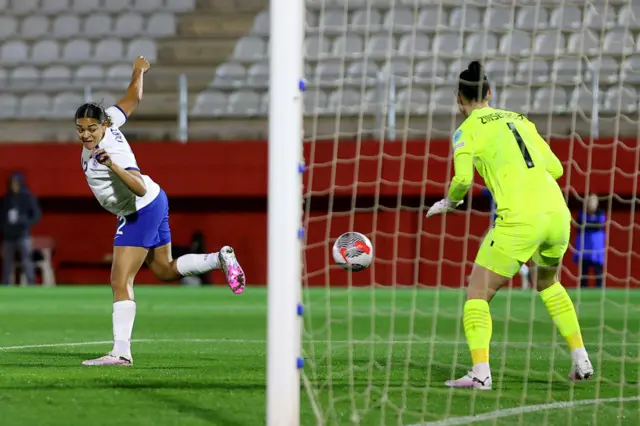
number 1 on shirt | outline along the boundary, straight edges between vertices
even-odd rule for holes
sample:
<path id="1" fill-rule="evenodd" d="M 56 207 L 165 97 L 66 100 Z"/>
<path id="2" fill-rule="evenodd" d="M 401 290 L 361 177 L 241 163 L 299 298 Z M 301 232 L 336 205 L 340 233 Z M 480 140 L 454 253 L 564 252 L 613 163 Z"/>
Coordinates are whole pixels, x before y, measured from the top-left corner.
<path id="1" fill-rule="evenodd" d="M 515 126 L 512 122 L 507 122 L 508 127 L 512 132 L 525 161 L 527 168 L 532 168 L 535 166 L 533 162 L 529 152 L 522 138 L 517 130 Z"/>

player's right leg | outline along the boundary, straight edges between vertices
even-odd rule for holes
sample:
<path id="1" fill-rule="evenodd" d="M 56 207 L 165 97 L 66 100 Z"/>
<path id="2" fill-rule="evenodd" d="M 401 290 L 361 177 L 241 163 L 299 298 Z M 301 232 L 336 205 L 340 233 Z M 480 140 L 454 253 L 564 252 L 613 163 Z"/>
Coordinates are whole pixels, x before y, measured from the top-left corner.
<path id="1" fill-rule="evenodd" d="M 455 380 L 446 381 L 444 386 L 488 390 L 492 388 L 492 379 L 489 361 L 489 350 L 492 331 L 492 321 L 489 304 L 496 292 L 508 282 L 520 269 L 522 262 L 511 256 L 514 250 L 509 247 L 510 240 L 521 251 L 526 248 L 518 244 L 518 236 L 506 234 L 501 228 L 495 228 L 487 234 L 478 252 L 470 278 L 467 290 L 467 299 L 464 306 L 463 321 L 465 334 L 471 354 L 473 367 L 467 375 Z"/>
<path id="2" fill-rule="evenodd" d="M 114 246 L 111 276 L 111 285 L 114 299 L 112 316 L 114 343 L 112 350 L 106 355 L 95 359 L 84 361 L 82 365 L 91 366 L 117 365 L 124 366 L 132 365 L 131 344 L 131 338 L 136 312 L 136 306 L 133 289 L 135 276 L 144 262 L 148 252 L 146 248 L 133 246 Z"/>
<path id="3" fill-rule="evenodd" d="M 537 289 L 550 315 L 559 331 L 566 341 L 571 351 L 572 357 L 572 366 L 569 378 L 575 380 L 587 379 L 595 374 L 583 341 L 579 323 L 573 302 L 565 289 L 560 282 L 559 275 L 563 257 L 568 247 L 570 236 L 570 222 L 561 218 L 550 221 L 548 240 L 542 244 L 533 256 L 533 260 L 537 266 Z"/>
<path id="4" fill-rule="evenodd" d="M 4 240 L 2 243 L 2 269 L 1 273 L 0 284 L 5 285 L 9 285 L 10 281 L 10 277 L 13 272 L 13 267 L 15 259 L 16 243 L 12 240 Z"/>

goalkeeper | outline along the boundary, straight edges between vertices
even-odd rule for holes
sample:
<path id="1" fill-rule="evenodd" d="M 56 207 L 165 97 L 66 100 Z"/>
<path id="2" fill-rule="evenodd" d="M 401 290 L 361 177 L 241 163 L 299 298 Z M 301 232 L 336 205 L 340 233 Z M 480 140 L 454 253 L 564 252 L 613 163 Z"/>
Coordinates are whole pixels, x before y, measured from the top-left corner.
<path id="1" fill-rule="evenodd" d="M 481 389 L 492 389 L 492 379 L 489 361 L 489 354 L 492 326 L 489 304 L 496 292 L 508 282 L 530 258 L 538 266 L 537 289 L 555 324 L 571 349 L 572 363 L 570 378 L 577 380 L 592 377 L 594 371 L 584 346 L 578 319 L 571 299 L 559 281 L 559 269 L 570 240 L 571 215 L 559 186 L 556 181 L 563 173 L 562 165 L 531 122 L 520 113 L 490 108 L 488 104 L 491 97 L 490 85 L 479 62 L 474 61 L 460 74 L 457 97 L 458 108 L 465 119 L 454 135 L 452 140 L 455 172 L 447 197 L 432 206 L 427 213 L 427 217 L 452 210 L 462 203 L 468 189 L 472 186 L 474 164 L 497 203 L 495 227 L 489 231 L 479 249 L 469 281 L 464 311 L 463 324 L 473 363 L 473 369 L 464 377 L 446 382 L 445 386 Z"/>

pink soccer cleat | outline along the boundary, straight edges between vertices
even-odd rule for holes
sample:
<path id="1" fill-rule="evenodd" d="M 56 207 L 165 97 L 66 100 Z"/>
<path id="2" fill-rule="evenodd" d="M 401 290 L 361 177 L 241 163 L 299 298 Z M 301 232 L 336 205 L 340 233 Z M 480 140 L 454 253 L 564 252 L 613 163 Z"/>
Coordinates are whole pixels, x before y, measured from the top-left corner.
<path id="1" fill-rule="evenodd" d="M 449 387 L 458 388 L 466 388 L 482 390 L 492 390 L 492 381 L 491 376 L 481 378 L 472 370 L 466 375 L 456 380 L 450 380 L 445 382 L 445 386 Z"/>
<path id="2" fill-rule="evenodd" d="M 83 361 L 82 364 L 84 366 L 133 366 L 132 360 L 121 356 L 117 356 L 112 354 L 111 352 L 106 355 L 95 359 Z"/>
<path id="3" fill-rule="evenodd" d="M 221 268 L 227 277 L 228 285 L 235 294 L 240 294 L 244 291 L 246 283 L 244 271 L 237 260 L 234 250 L 229 246 L 224 246 L 219 253 L 219 261 Z"/>

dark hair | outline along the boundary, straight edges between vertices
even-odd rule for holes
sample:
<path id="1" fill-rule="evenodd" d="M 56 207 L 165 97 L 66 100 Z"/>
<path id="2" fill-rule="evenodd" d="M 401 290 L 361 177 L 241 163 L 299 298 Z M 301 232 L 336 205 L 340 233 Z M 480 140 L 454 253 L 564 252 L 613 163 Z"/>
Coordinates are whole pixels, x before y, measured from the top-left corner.
<path id="1" fill-rule="evenodd" d="M 462 71 L 459 76 L 458 91 L 464 98 L 470 101 L 480 101 L 486 99 L 490 86 L 489 82 L 485 74 L 482 65 L 477 61 L 472 61 L 466 70 Z"/>
<path id="2" fill-rule="evenodd" d="M 80 118 L 91 118 L 97 120 L 100 124 L 104 123 L 109 120 L 106 112 L 102 105 L 94 102 L 82 104 L 76 111 L 75 116 L 76 120 Z"/>

